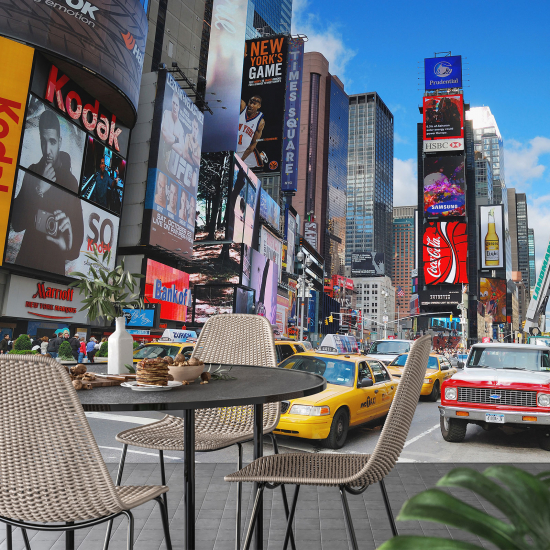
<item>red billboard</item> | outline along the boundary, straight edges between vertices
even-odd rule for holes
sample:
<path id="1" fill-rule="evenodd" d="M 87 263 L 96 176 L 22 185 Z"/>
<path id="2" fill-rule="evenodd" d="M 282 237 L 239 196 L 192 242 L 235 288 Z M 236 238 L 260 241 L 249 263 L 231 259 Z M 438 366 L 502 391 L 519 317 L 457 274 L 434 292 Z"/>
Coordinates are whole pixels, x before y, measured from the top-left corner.
<path id="1" fill-rule="evenodd" d="M 189 274 L 149 259 L 148 258 L 147 263 L 144 298 L 147 303 L 161 303 L 160 318 L 164 320 L 172 320 L 185 323 L 187 315 L 187 307 L 191 305 L 191 294 L 189 286 Z"/>
<path id="2" fill-rule="evenodd" d="M 426 228 L 423 237 L 423 256 L 424 276 L 426 285 L 468 283 L 467 270 L 467 225 L 463 222 L 430 222 Z"/>

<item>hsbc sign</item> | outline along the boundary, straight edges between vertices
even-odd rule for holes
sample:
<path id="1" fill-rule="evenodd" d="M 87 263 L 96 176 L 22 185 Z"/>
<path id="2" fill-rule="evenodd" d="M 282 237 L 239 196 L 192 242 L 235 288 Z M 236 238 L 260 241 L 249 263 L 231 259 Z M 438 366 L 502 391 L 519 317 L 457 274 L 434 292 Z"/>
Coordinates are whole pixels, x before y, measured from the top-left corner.
<path id="1" fill-rule="evenodd" d="M 424 140 L 423 143 L 423 151 L 426 152 L 457 151 L 464 150 L 464 138 L 453 138 L 452 139 Z"/>

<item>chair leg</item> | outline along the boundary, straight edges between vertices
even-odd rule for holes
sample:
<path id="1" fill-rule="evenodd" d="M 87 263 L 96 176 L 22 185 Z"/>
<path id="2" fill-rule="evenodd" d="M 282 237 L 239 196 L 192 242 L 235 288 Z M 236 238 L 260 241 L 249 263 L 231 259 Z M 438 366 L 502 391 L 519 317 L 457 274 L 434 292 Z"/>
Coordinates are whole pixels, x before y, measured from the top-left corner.
<path id="1" fill-rule="evenodd" d="M 262 498 L 264 489 L 265 487 L 265 483 L 260 483 L 257 490 L 253 508 L 250 522 L 245 540 L 244 546 L 244 550 L 249 550 L 252 541 L 252 537 L 258 513 L 260 499 Z M 263 525 L 257 527 L 263 530 Z"/>
<path id="2" fill-rule="evenodd" d="M 73 530 L 66 530 L 65 533 L 65 550 L 75 550 L 75 531 Z M 67 522 L 65 525 L 70 526 L 74 525 L 74 522 Z"/>
<path id="3" fill-rule="evenodd" d="M 124 468 L 128 445 L 124 443 L 123 447 L 115 484 L 116 486 L 120 486 Z M 105 539 L 104 544 L 104 550 L 108 550 L 111 534 L 112 532 L 113 520 L 109 520 Z"/>
<path id="4" fill-rule="evenodd" d="M 398 533 L 394 517 L 391 508 L 387 491 L 385 485 L 384 481 L 382 478 L 379 482 L 385 505 L 393 536 L 395 537 L 398 536 Z"/>
<path id="5" fill-rule="evenodd" d="M 28 536 L 26 529 L 22 529 L 22 534 L 24 541 L 26 550 L 31 550 L 30 542 Z"/>
<path id="6" fill-rule="evenodd" d="M 359 550 L 357 541 L 353 525 L 350 511 L 345 490 L 345 486 L 341 485 L 339 487 L 343 508 L 346 524 L 347 529 L 350 537 L 353 550 Z"/>
<path id="7" fill-rule="evenodd" d="M 130 510 L 125 510 L 123 513 L 127 516 L 128 520 L 127 537 L 127 550 L 133 550 L 134 546 L 134 519 L 133 515 Z"/>
<path id="8" fill-rule="evenodd" d="M 235 546 L 236 550 L 240 550 L 241 538 L 241 523 L 242 501 L 242 483 L 239 482 L 237 490 L 238 490 L 237 500 L 236 519 L 236 541 Z M 237 471 L 240 471 L 242 469 L 243 459 L 243 448 L 241 443 L 237 443 L 238 449 L 238 460 Z"/>
<path id="9" fill-rule="evenodd" d="M 166 485 L 165 465 L 164 463 L 163 450 L 159 449 L 159 457 L 161 476 L 161 485 Z M 166 509 L 166 513 L 168 514 L 167 495 L 167 493 L 163 493 L 162 497 L 164 501 L 164 505 Z"/>
<path id="10" fill-rule="evenodd" d="M 171 536 L 170 535 L 169 524 L 167 510 L 163 500 L 160 496 L 155 499 L 158 502 L 161 515 L 162 522 L 165 538 L 166 546 L 167 550 L 172 550 Z"/>
<path id="11" fill-rule="evenodd" d="M 8 524 L 6 524 L 6 540 L 7 550 L 13 550 L 12 528 L 12 526 Z"/>
<path id="12" fill-rule="evenodd" d="M 290 512 L 288 519 L 284 542 L 283 550 L 287 550 L 288 542 L 292 532 L 292 525 L 294 518 L 298 497 L 300 485 L 296 485 L 295 491 Z"/>

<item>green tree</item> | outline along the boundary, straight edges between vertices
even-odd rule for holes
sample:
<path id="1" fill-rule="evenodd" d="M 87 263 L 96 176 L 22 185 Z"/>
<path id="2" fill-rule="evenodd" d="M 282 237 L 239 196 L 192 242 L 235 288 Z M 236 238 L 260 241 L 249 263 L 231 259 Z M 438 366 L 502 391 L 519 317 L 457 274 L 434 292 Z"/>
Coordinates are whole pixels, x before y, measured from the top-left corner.
<path id="1" fill-rule="evenodd" d="M 19 351 L 31 350 L 32 348 L 32 344 L 31 340 L 29 336 L 25 334 L 23 334 L 18 337 L 14 343 L 13 348 L 14 350 Z"/>
<path id="2" fill-rule="evenodd" d="M 98 351 L 95 356 L 96 357 L 108 357 L 108 341 L 107 341 L 100 343 L 100 347 Z"/>
<path id="3" fill-rule="evenodd" d="M 60 359 L 65 360 L 74 360 L 74 357 L 72 353 L 72 349 L 70 343 L 66 340 L 61 343 L 61 344 L 59 348 L 58 355 Z"/>

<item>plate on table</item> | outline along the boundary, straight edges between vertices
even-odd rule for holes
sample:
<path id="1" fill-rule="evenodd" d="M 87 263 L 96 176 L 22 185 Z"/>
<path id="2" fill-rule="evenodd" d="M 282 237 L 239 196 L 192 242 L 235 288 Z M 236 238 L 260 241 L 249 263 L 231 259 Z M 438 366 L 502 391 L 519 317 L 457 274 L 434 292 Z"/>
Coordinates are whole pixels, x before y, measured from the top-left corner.
<path id="1" fill-rule="evenodd" d="M 167 391 L 172 389 L 184 385 L 180 382 L 174 381 L 168 381 L 168 386 L 150 385 L 140 385 L 135 381 L 122 382 L 121 387 L 127 387 L 135 391 Z"/>

